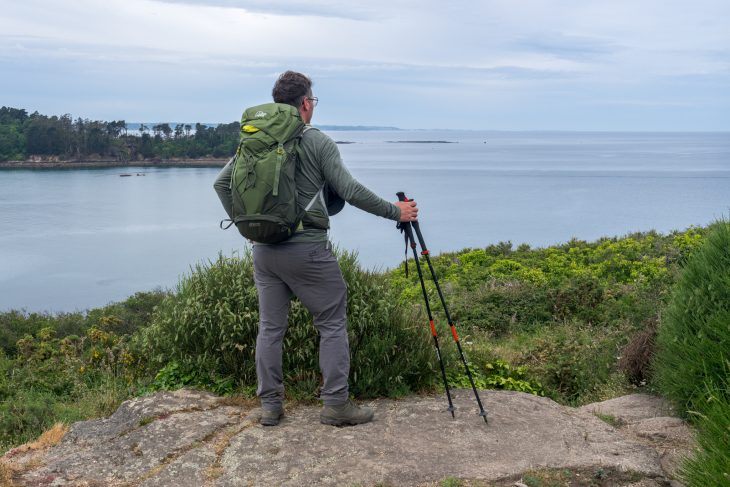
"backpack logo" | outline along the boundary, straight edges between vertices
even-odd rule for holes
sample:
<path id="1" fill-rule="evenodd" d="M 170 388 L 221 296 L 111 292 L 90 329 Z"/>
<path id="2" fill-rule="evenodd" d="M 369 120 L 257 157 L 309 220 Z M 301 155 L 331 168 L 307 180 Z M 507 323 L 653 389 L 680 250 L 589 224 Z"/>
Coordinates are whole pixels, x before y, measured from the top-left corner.
<path id="1" fill-rule="evenodd" d="M 256 118 L 263 118 L 267 116 L 267 113 L 263 111 L 257 111 L 254 116 Z"/>

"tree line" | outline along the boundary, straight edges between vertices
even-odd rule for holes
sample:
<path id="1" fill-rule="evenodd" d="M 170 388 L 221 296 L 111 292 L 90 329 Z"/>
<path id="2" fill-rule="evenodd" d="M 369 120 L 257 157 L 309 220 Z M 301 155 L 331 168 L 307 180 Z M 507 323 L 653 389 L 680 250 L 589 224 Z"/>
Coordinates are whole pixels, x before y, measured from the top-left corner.
<path id="1" fill-rule="evenodd" d="M 27 110 L 2 106 L 0 110 L 0 161 L 26 160 L 34 156 L 46 158 L 57 158 L 61 161 L 79 161 L 100 159 L 124 162 L 154 159 L 187 158 L 194 159 L 208 157 L 224 158 L 234 153 L 238 142 L 239 122 L 209 126 L 200 123 L 171 125 L 164 123 L 148 126 L 143 124 L 136 130 L 128 130 L 127 123 L 123 120 L 109 122 L 78 118 L 74 119 L 70 114 L 59 116 L 47 116 L 35 112 L 28 114 Z"/>

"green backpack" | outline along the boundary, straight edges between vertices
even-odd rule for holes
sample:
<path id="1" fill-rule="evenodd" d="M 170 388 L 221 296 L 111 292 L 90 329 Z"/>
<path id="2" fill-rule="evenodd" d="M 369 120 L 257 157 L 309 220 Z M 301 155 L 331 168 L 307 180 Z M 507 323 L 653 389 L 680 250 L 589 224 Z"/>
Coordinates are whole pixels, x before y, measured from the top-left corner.
<path id="1" fill-rule="evenodd" d="M 299 141 L 305 129 L 305 125 L 297 109 L 288 104 L 270 103 L 249 108 L 242 114 L 239 146 L 234 157 L 231 181 L 233 208 L 232 219 L 241 234 L 249 240 L 262 243 L 278 243 L 291 237 L 300 225 L 306 210 L 298 208 L 295 175 Z"/>

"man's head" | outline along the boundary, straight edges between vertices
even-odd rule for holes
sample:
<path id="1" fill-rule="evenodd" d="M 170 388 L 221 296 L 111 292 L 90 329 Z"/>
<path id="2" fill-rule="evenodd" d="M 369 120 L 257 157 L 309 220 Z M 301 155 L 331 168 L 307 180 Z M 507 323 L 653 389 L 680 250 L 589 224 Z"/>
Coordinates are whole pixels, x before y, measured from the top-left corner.
<path id="1" fill-rule="evenodd" d="M 272 90 L 273 101 L 277 103 L 282 103 L 291 105 L 298 109 L 305 123 L 310 123 L 313 113 L 315 102 L 312 96 L 312 82 L 306 75 L 292 71 L 287 71 L 279 76 Z"/>

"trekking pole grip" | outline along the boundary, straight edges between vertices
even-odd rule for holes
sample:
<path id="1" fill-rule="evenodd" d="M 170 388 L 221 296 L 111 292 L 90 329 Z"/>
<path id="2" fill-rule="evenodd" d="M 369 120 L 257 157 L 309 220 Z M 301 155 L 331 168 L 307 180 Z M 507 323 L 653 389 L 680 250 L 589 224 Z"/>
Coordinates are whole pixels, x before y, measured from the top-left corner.
<path id="1" fill-rule="evenodd" d="M 424 255 L 428 254 L 425 243 L 423 237 L 421 233 L 419 224 L 417 220 L 408 223 L 408 225 L 412 227 L 415 231 L 419 242 L 422 248 Z M 406 197 L 404 192 L 396 192 L 400 202 L 401 201 L 407 202 L 412 200 Z M 412 242 L 415 244 L 415 241 Z"/>

